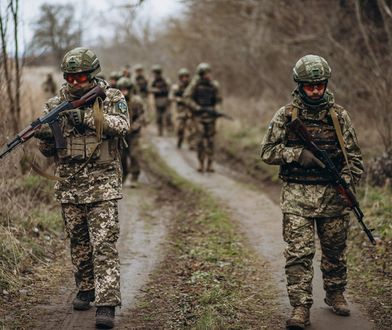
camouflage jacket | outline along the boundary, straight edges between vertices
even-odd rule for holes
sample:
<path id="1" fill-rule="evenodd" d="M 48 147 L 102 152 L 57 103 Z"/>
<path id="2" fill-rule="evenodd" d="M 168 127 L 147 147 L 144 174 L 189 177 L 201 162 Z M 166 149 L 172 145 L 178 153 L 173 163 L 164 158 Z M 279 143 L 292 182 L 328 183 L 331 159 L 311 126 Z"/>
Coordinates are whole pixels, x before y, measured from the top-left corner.
<path id="1" fill-rule="evenodd" d="M 308 184 L 290 183 L 284 182 L 281 195 L 281 204 L 282 212 L 310 217 L 331 217 L 340 215 L 347 212 L 346 208 L 335 188 L 331 185 Z M 343 108 L 336 105 L 332 94 L 328 90 L 329 101 L 326 105 L 316 111 L 307 109 L 301 101 L 298 95 L 294 91 L 294 97 L 291 106 L 301 109 L 302 115 L 310 119 L 321 119 L 332 106 L 339 108 L 338 117 L 343 135 L 345 147 L 350 165 L 351 172 L 354 182 L 350 183 L 355 185 L 359 181 L 364 170 L 362 158 L 355 131 L 353 127 L 349 113 Z M 268 164 L 275 165 L 280 165 L 298 161 L 300 155 L 303 149 L 299 147 L 286 147 L 284 142 L 286 139 L 286 130 L 287 118 L 285 112 L 287 107 L 282 107 L 277 111 L 272 120 L 264 137 L 261 147 L 261 159 Z M 346 163 L 341 172 L 342 176 L 347 182 L 351 181 L 350 171 Z"/>
<path id="2" fill-rule="evenodd" d="M 188 109 L 185 103 L 183 98 L 185 90 L 188 85 L 180 84 L 173 84 L 170 91 L 169 98 L 172 103 L 172 104 L 177 112 L 177 117 L 180 118 L 184 118 L 188 116 Z"/>
<path id="3" fill-rule="evenodd" d="M 116 154 L 111 161 L 101 162 L 91 159 L 85 167 L 80 171 L 79 170 L 84 164 L 84 162 L 61 162 L 57 151 L 54 146 L 54 140 L 48 127 L 43 127 L 36 137 L 40 139 L 39 147 L 42 153 L 47 157 L 54 156 L 56 165 L 56 176 L 63 178 L 63 180 L 58 180 L 55 185 L 55 196 L 59 202 L 64 203 L 83 204 L 122 198 L 122 185 L 121 181 L 122 175 L 121 165 Z M 127 105 L 123 96 L 119 90 L 110 88 L 106 82 L 102 80 L 96 80 L 105 90 L 106 97 L 103 103 L 103 111 L 104 115 L 102 140 L 117 143 L 117 139 L 123 137 L 129 129 L 129 118 Z M 60 119 L 60 124 L 65 138 L 80 137 L 96 137 L 95 127 L 91 108 L 87 108 L 82 110 L 77 109 L 61 114 Z M 44 112 L 48 112 L 63 101 L 69 101 L 74 99 L 68 89 L 68 85 L 64 84 L 61 88 L 58 95 L 48 100 L 44 108 Z M 117 153 L 117 149 L 113 152 Z"/>
<path id="4" fill-rule="evenodd" d="M 132 95 L 130 101 L 129 99 L 128 104 L 131 126 L 130 124 L 130 129 L 128 133 L 132 135 L 133 136 L 140 135 L 141 128 L 146 124 L 145 115 L 145 104 L 143 100 L 140 96 L 136 95 Z"/>
<path id="5" fill-rule="evenodd" d="M 183 96 L 184 101 L 187 106 L 192 112 L 194 116 L 199 120 L 205 122 L 210 122 L 216 120 L 211 117 L 206 113 L 200 113 L 203 107 L 201 103 L 196 94 L 196 89 L 200 86 L 201 82 L 201 78 L 197 75 L 196 75 L 186 89 Z M 218 111 L 221 111 L 222 98 L 220 86 L 216 80 L 212 80 L 210 83 L 213 90 L 214 102 L 210 106 L 214 108 Z"/>

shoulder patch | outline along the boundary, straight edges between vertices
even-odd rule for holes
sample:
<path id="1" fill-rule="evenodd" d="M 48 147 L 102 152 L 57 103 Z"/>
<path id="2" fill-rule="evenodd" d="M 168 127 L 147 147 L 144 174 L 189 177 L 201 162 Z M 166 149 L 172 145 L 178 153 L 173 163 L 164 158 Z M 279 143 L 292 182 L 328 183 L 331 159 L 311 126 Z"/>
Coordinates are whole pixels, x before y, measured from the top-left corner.
<path id="1" fill-rule="evenodd" d="M 110 102 L 115 103 L 120 101 L 123 97 L 123 96 L 120 90 L 113 88 L 108 88 L 105 93 L 106 93 L 107 98 Z"/>
<path id="2" fill-rule="evenodd" d="M 125 101 L 122 100 L 120 101 L 116 104 L 116 106 L 119 111 L 120 112 L 124 114 L 127 113 L 128 109 L 128 107 Z"/>

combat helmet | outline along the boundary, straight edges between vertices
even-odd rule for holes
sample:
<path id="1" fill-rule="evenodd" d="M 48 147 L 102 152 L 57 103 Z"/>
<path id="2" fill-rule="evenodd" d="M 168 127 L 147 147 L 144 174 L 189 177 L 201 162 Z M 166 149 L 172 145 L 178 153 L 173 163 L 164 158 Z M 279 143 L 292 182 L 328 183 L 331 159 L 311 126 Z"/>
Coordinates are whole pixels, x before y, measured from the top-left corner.
<path id="1" fill-rule="evenodd" d="M 306 55 L 299 59 L 295 65 L 293 69 L 293 78 L 295 82 L 300 83 L 313 83 L 326 82 L 330 79 L 331 75 L 331 69 L 329 65 L 326 60 L 322 57 L 317 55 Z"/>
<path id="2" fill-rule="evenodd" d="M 115 80 L 116 81 L 120 79 L 121 77 L 121 73 L 120 73 L 117 71 L 112 71 L 109 76 L 109 79 Z"/>
<path id="3" fill-rule="evenodd" d="M 134 65 L 133 70 L 135 72 L 140 70 L 144 70 L 144 68 L 142 64 L 138 63 L 139 64 Z"/>
<path id="4" fill-rule="evenodd" d="M 162 71 L 162 67 L 160 65 L 156 64 L 154 66 L 153 64 L 151 71 L 155 73 L 161 73 Z"/>
<path id="5" fill-rule="evenodd" d="M 117 82 L 116 87 L 117 88 L 121 90 L 122 89 L 131 89 L 133 86 L 133 84 L 130 78 L 125 77 L 121 77 Z"/>
<path id="6" fill-rule="evenodd" d="M 178 77 L 187 76 L 191 75 L 190 74 L 189 70 L 186 68 L 181 68 L 178 72 Z"/>
<path id="7" fill-rule="evenodd" d="M 207 72 L 211 71 L 211 66 L 207 63 L 204 62 L 200 63 L 197 67 L 196 72 L 198 75 L 202 75 Z"/>
<path id="8" fill-rule="evenodd" d="M 89 78 L 90 80 L 98 74 L 101 70 L 100 63 L 95 53 L 89 49 L 84 47 L 78 47 L 73 49 L 66 53 L 61 64 L 61 69 L 64 74 L 89 73 Z"/>

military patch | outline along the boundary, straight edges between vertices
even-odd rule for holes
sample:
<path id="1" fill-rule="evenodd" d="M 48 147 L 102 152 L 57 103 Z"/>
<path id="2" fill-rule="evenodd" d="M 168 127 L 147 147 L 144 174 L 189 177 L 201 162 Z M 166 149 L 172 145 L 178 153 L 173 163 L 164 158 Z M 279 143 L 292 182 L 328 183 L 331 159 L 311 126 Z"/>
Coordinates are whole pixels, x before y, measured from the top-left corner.
<path id="1" fill-rule="evenodd" d="M 128 109 L 128 108 L 127 104 L 123 101 L 121 101 L 117 103 L 117 107 L 120 112 L 124 114 L 127 113 Z"/>

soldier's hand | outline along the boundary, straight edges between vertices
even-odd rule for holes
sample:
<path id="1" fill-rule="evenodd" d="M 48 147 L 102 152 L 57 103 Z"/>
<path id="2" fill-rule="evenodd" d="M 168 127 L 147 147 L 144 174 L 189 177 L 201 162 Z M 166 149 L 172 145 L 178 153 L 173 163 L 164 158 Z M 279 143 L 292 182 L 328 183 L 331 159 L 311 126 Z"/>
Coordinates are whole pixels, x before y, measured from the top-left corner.
<path id="1" fill-rule="evenodd" d="M 325 168 L 325 165 L 317 158 L 313 155 L 313 153 L 306 149 L 305 150 L 304 148 L 299 157 L 298 162 L 302 167 L 307 168 L 318 167 Z"/>

